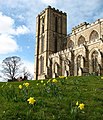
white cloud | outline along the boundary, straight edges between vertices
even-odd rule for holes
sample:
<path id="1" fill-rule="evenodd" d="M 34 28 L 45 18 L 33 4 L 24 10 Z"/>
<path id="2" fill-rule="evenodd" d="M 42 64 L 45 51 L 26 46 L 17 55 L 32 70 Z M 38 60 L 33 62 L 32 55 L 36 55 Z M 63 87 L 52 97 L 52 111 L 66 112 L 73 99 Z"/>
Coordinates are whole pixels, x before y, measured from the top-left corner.
<path id="1" fill-rule="evenodd" d="M 13 9 L 15 11 L 9 11 L 12 12 L 16 17 L 16 15 L 20 17 L 23 21 L 25 17 L 25 22 L 28 27 L 33 34 L 35 31 L 36 24 L 35 20 L 36 20 L 35 16 L 36 16 L 45 8 L 49 5 L 53 6 L 54 7 L 64 11 L 68 13 L 68 21 L 69 29 L 70 29 L 74 26 L 79 24 L 80 23 L 84 21 L 91 22 L 96 21 L 94 20 L 101 17 L 100 14 L 103 10 L 103 0 L 84 0 L 86 1 L 80 0 L 58 0 L 60 1 L 54 0 L 40 0 L 36 1 L 32 0 L 15 0 L 15 3 L 14 0 L 0 0 L 0 5 L 1 7 L 4 6 L 10 10 L 9 8 Z M 25 11 L 25 16 L 23 16 L 24 14 Z M 101 10 L 98 12 L 96 11 Z"/>
<path id="2" fill-rule="evenodd" d="M 16 29 L 15 27 L 15 23 L 14 19 L 13 19 L 10 17 L 2 14 L 2 12 L 0 12 L 0 33 L 3 34 L 7 34 L 16 35 L 25 34 L 30 32 L 28 28 L 24 25 L 18 26 Z"/>
<path id="3" fill-rule="evenodd" d="M 0 33 L 3 34 L 8 34 L 12 31 L 13 31 L 14 20 L 12 18 L 2 14 L 2 12 L 0 12 Z"/>
<path id="4" fill-rule="evenodd" d="M 10 17 L 2 14 L 4 13 L 0 12 L 0 54 L 6 54 L 17 51 L 19 48 L 19 47 L 15 39 L 15 35 L 19 35 L 28 33 L 30 32 L 28 28 L 24 25 L 18 26 L 16 29 L 15 24 L 14 18 L 13 20 L 11 17 Z"/>
<path id="5" fill-rule="evenodd" d="M 51 4 L 55 4 L 57 0 L 42 0 L 40 1 L 47 5 Z"/>
<path id="6" fill-rule="evenodd" d="M 18 15 L 17 17 L 20 21 L 25 20 L 24 16 L 22 15 Z"/>
<path id="7" fill-rule="evenodd" d="M 0 54 L 6 54 L 17 51 L 19 48 L 19 47 L 16 42 L 13 38 L 12 36 L 4 34 L 1 34 L 0 37 Z"/>
<path id="8" fill-rule="evenodd" d="M 16 29 L 14 34 L 18 35 L 21 34 L 25 34 L 30 32 L 30 31 L 26 26 L 22 25 L 23 26 L 20 26 Z"/>

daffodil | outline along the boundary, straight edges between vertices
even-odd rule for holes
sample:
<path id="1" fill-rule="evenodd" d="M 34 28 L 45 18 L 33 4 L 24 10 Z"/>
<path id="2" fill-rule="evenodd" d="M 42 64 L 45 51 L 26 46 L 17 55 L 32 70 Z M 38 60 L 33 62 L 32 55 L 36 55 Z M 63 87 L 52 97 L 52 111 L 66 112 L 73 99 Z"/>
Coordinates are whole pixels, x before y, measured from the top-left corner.
<path id="1" fill-rule="evenodd" d="M 65 78 L 68 79 L 68 77 Z"/>
<path id="2" fill-rule="evenodd" d="M 37 83 L 36 85 L 38 86 L 40 84 Z"/>
<path id="3" fill-rule="evenodd" d="M 76 104 L 78 107 L 79 104 L 77 100 Z"/>
<path id="4" fill-rule="evenodd" d="M 28 103 L 34 105 L 32 104 L 36 103 L 36 99 L 35 101 L 34 97 L 31 97 L 26 101 L 30 102 Z"/>
<path id="5" fill-rule="evenodd" d="M 44 82 L 44 87 L 46 85 Z"/>
<path id="6" fill-rule="evenodd" d="M 80 110 L 84 109 L 84 104 L 82 103 L 80 104 L 79 104 L 78 108 L 80 108 Z"/>
<path id="7" fill-rule="evenodd" d="M 100 78 L 103 79 L 103 77 Z"/>
<path id="8" fill-rule="evenodd" d="M 58 81 L 55 79 L 52 80 L 53 83 L 57 83 Z"/>
<path id="9" fill-rule="evenodd" d="M 22 89 L 22 85 L 19 85 L 19 89 Z"/>
<path id="10" fill-rule="evenodd" d="M 63 78 L 62 79 L 66 77 L 64 76 L 59 76 L 59 78 Z"/>
<path id="11" fill-rule="evenodd" d="M 27 82 L 22 85 L 25 85 L 27 88 L 29 85 L 29 83 Z"/>
<path id="12" fill-rule="evenodd" d="M 43 80 L 41 80 L 41 83 L 43 83 Z"/>

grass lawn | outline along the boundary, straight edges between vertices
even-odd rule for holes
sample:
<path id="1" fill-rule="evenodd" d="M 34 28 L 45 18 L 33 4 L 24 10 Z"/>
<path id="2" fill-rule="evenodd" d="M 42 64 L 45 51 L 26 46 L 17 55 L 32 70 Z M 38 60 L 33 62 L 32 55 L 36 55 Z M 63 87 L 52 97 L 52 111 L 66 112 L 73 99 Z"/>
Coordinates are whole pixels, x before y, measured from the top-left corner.
<path id="1" fill-rule="evenodd" d="M 55 78 L 57 79 L 53 81 L 53 79 L 49 80 L 41 80 L 17 82 L 1 83 L 0 84 L 0 120 L 103 120 L 103 78 L 102 80 L 100 76 L 90 76 L 80 77 L 76 76 L 78 77 L 59 78 Z M 33 104 L 29 104 L 29 101 L 27 101 L 30 97 L 35 97 L 33 98 L 37 101 Z M 30 84 L 28 86 L 24 85 L 23 84 L 23 83 L 27 83 L 26 82 Z M 19 85 L 23 85 L 22 86 L 20 90 Z M 79 105 L 83 105 L 82 107 Z"/>

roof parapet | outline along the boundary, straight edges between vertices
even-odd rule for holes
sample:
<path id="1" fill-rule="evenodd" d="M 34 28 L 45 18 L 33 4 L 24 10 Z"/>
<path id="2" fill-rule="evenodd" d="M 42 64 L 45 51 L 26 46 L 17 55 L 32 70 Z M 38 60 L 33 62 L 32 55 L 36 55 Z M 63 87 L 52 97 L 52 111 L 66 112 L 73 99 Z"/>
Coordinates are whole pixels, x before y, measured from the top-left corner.
<path id="1" fill-rule="evenodd" d="M 81 31 L 93 26 L 101 22 L 103 22 L 103 19 L 99 19 L 94 22 L 90 24 L 91 23 L 84 22 L 80 24 L 79 25 L 72 28 L 72 33 L 68 35 L 70 36 L 76 33 L 81 32 Z"/>
<path id="2" fill-rule="evenodd" d="M 74 30 L 82 28 L 87 26 L 88 25 L 90 24 L 86 22 L 84 22 L 80 24 L 79 25 L 72 28 L 72 31 L 74 31 Z"/>

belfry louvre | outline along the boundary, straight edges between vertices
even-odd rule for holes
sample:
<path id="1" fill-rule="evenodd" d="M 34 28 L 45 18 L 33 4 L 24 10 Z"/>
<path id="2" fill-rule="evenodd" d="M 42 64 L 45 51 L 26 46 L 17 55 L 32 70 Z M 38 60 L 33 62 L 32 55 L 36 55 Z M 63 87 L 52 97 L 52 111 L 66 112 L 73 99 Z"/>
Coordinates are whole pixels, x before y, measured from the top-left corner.
<path id="1" fill-rule="evenodd" d="M 64 12 L 60 11 L 57 9 L 53 8 L 49 6 L 39 14 L 36 19 L 36 40 L 35 61 L 35 65 L 34 78 L 37 79 L 54 78 L 61 75 L 66 76 L 79 76 L 93 74 L 98 75 L 102 75 L 103 73 L 103 19 L 99 19 L 96 21 L 90 24 L 85 22 L 73 28 L 72 29 L 72 33 L 68 35 L 67 34 L 67 14 Z"/>

